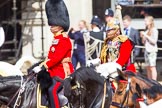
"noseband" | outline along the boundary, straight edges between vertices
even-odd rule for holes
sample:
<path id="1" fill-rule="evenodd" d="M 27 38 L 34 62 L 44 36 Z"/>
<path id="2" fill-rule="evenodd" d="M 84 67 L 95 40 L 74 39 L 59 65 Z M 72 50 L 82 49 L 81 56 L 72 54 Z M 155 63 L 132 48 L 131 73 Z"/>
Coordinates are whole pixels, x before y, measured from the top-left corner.
<path id="1" fill-rule="evenodd" d="M 126 89 L 126 90 L 122 103 L 112 102 L 111 105 L 114 106 L 115 106 L 119 108 L 128 108 L 128 102 L 129 96 L 129 92 L 131 89 L 131 79 L 132 78 L 128 77 L 128 83 Z M 126 106 L 124 106 L 124 104 L 126 101 Z"/>

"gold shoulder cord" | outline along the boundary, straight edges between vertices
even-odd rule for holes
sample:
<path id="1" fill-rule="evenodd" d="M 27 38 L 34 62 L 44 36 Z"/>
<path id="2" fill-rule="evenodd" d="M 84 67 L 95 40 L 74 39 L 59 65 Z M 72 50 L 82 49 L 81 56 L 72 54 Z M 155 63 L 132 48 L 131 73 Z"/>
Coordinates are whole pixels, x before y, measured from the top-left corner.
<path id="1" fill-rule="evenodd" d="M 107 49 L 108 51 L 107 39 L 106 42 L 105 40 L 101 51 L 100 58 L 102 63 L 106 63 L 107 61 Z"/>
<path id="2" fill-rule="evenodd" d="M 128 37 L 124 35 L 121 35 L 117 36 L 117 37 L 120 42 L 125 42 L 128 38 Z"/>

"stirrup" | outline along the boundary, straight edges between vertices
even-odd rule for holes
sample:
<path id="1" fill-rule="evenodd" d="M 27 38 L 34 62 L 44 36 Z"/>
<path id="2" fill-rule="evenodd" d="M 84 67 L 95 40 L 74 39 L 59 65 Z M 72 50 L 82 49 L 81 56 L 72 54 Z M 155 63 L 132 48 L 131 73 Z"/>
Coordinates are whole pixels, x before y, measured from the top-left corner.
<path id="1" fill-rule="evenodd" d="M 63 108 L 70 108 L 67 106 L 62 106 L 64 107 L 60 107 Z"/>
<path id="2" fill-rule="evenodd" d="M 65 106 L 61 107 L 62 108 L 71 108 L 68 102 Z"/>

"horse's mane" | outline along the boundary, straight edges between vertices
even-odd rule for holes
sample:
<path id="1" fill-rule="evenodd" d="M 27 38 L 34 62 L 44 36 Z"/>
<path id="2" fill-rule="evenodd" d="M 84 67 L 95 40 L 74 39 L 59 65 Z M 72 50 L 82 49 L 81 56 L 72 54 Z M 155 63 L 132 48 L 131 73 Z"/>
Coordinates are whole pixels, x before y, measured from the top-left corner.
<path id="1" fill-rule="evenodd" d="M 128 76 L 136 76 L 137 74 L 131 71 L 125 71 L 124 74 Z"/>
<path id="2" fill-rule="evenodd" d="M 87 81 L 88 80 L 96 81 L 97 82 L 101 84 L 102 86 L 104 83 L 104 79 L 96 72 L 94 68 L 90 67 L 80 67 L 80 68 L 75 71 L 75 72 L 70 75 L 71 76 L 65 79 L 63 85 L 64 83 L 64 87 L 66 91 L 65 90 L 65 95 L 67 96 L 71 95 L 71 91 L 70 93 L 71 87 L 71 83 L 75 83 L 75 81 L 78 81 L 79 83 L 83 83 Z"/>
<path id="3" fill-rule="evenodd" d="M 97 82 L 101 84 L 104 84 L 104 79 L 97 73 L 93 67 L 82 67 L 80 68 L 73 73 L 76 75 L 74 75 L 78 81 L 82 81 L 83 82 L 88 80 L 92 80 Z"/>
<path id="4" fill-rule="evenodd" d="M 151 79 L 148 79 L 148 78 L 144 76 L 139 73 L 138 74 L 130 71 L 126 71 L 125 70 L 124 75 L 132 77 L 135 77 L 140 80 L 148 84 L 149 85 L 159 85 L 161 84 L 156 81 Z"/>
<path id="5" fill-rule="evenodd" d="M 161 94 L 162 96 L 162 86 L 160 85 L 154 85 L 150 88 L 146 89 L 143 90 L 144 94 L 145 94 L 150 98 L 154 98 L 154 100 L 157 96 L 157 95 Z"/>
<path id="6" fill-rule="evenodd" d="M 148 78 L 140 74 L 139 74 L 137 75 L 136 75 L 138 79 L 143 81 L 149 85 L 159 85 L 161 84 L 156 81 L 152 79 L 148 79 Z"/>
<path id="7" fill-rule="evenodd" d="M 154 97 L 154 99 L 160 94 L 162 94 L 162 85 L 158 82 L 152 79 L 148 79 L 148 78 L 140 74 L 141 73 L 136 74 L 129 71 L 124 73 L 126 74 L 124 75 L 128 75 L 134 77 L 135 77 L 141 81 L 142 81 L 148 85 L 151 85 L 149 86 L 151 87 L 142 89 L 143 93 L 147 95 L 148 97 L 153 99 Z"/>

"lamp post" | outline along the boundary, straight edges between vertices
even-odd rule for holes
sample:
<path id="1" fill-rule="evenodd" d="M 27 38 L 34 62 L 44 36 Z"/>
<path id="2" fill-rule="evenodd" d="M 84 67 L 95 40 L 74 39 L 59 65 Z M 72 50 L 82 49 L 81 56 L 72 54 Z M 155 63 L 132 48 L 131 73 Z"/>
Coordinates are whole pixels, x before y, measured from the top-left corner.
<path id="1" fill-rule="evenodd" d="M 44 32 L 43 28 L 44 24 L 43 15 L 43 11 L 42 0 L 40 0 L 40 4 L 41 14 L 41 34 L 42 48 L 42 58 L 44 58 L 44 33 L 43 30 Z"/>
<path id="2" fill-rule="evenodd" d="M 17 49 L 17 14 L 16 16 L 17 12 L 16 14 L 17 9 L 16 4 L 16 0 L 13 0 L 13 9 L 12 7 L 13 13 L 13 17 L 12 22 L 13 20 L 14 33 L 13 39 L 14 45 L 14 49 Z M 16 54 L 16 53 L 15 52 L 15 54 Z"/>

